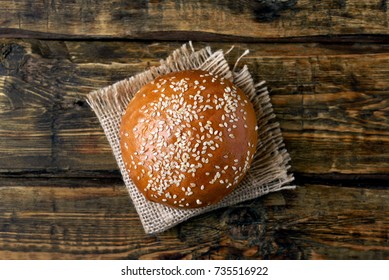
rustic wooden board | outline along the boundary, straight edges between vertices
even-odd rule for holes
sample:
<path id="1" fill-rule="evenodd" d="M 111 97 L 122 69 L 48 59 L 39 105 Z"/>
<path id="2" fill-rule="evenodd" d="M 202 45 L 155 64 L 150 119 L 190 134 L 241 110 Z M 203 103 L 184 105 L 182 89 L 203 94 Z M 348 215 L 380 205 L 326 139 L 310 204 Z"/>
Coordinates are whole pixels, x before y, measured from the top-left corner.
<path id="1" fill-rule="evenodd" d="M 92 180 L 58 179 L 52 180 L 32 179 L 27 181 L 23 179 L 0 180 L 0 195 L 2 202 L 0 206 L 0 259 L 279 259 L 389 259 L 388 235 L 389 229 L 388 205 L 389 193 L 388 188 L 363 189 L 354 187 L 342 188 L 325 185 L 304 185 L 292 191 L 284 191 L 270 194 L 264 197 L 198 216 L 158 235 L 145 235 L 139 220 L 121 180 Z"/>
<path id="2" fill-rule="evenodd" d="M 349 0 L 325 0 L 321 1 L 299 0 L 275 0 L 253 1 L 246 0 L 234 1 L 221 0 L 217 1 L 206 0 L 200 1 L 191 0 L 141 1 L 86 1 L 82 0 L 70 1 L 36 1 L 26 0 L 20 1 L 0 0 L 0 36 L 7 37 L 54 38 L 124 38 L 174 40 L 200 39 L 215 40 L 225 40 L 231 36 L 236 40 L 254 40 L 270 38 L 298 38 L 303 36 L 376 35 L 388 34 L 388 5 L 386 0 L 371 0 L 367 1 Z"/>
<path id="3" fill-rule="evenodd" d="M 389 259 L 389 204 L 389 21 L 388 0 L 330 0 L 196 1 L 192 0 L 114 1 L 23 1 L 0 0 L 0 259 Z M 258 199 L 198 216 L 161 234 L 146 235 L 122 181 L 109 145 L 97 119 L 85 101 L 86 94 L 156 65 L 172 51 L 188 40 L 195 40 L 195 48 L 211 44 L 213 49 L 236 47 L 227 57 L 232 63 L 248 48 L 251 52 L 239 63 L 248 65 L 256 81 L 266 80 L 276 115 L 282 129 L 286 146 L 292 158 L 292 170 L 296 176 L 297 190 L 273 193 Z"/>
<path id="4" fill-rule="evenodd" d="M 85 102 L 85 95 L 93 90 L 113 83 L 156 65 L 181 43 L 69 41 L 10 40 L 2 39 L 0 43 L 0 153 L 0 173 L 4 176 L 15 176 L 23 174 L 27 176 L 84 176 L 119 177 L 117 167 L 108 144 L 96 117 Z M 292 171 L 299 174 L 326 175 L 344 174 L 359 177 L 367 174 L 372 178 L 379 176 L 384 179 L 389 172 L 389 71 L 389 45 L 365 44 L 338 45 L 334 44 L 235 44 L 235 50 L 228 56 L 232 63 L 246 48 L 251 50 L 250 54 L 242 60 L 255 74 L 255 81 L 267 80 L 275 112 L 283 130 L 286 146 L 292 157 Z M 213 43 L 212 48 L 230 49 L 231 43 Z M 196 47 L 202 47 L 206 43 L 196 43 Z"/>

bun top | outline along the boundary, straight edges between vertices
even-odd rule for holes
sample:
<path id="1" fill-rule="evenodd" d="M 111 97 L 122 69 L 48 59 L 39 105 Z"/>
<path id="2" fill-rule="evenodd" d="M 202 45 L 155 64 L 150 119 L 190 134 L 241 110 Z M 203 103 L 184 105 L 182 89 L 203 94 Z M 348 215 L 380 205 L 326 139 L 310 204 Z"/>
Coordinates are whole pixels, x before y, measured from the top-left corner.
<path id="1" fill-rule="evenodd" d="M 161 76 L 143 87 L 135 94 L 122 118 L 120 133 L 120 141 L 123 161 L 130 177 L 138 189 L 149 200 L 180 208 L 195 208 L 207 206 L 218 202 L 235 188 L 248 170 L 255 152 L 257 141 L 257 125 L 254 108 L 243 92 L 228 80 L 208 72 L 197 70 L 186 70 Z"/>

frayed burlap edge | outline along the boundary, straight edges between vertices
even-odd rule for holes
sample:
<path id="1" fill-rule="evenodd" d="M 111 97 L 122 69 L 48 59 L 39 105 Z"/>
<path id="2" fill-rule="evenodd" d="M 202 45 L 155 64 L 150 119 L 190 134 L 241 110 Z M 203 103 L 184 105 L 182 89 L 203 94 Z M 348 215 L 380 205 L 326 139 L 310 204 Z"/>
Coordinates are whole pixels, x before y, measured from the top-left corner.
<path id="1" fill-rule="evenodd" d="M 221 49 L 214 52 L 208 47 L 195 51 L 191 42 L 174 51 L 167 59 L 160 62 L 160 66 L 151 68 L 139 74 L 96 91 L 90 93 L 87 97 L 87 101 L 97 116 L 111 146 L 125 183 L 146 233 L 156 233 L 164 231 L 191 217 L 216 209 L 259 197 L 270 192 L 294 188 L 288 184 L 293 181 L 293 175 L 288 171 L 290 158 L 284 146 L 279 124 L 275 120 L 270 98 L 263 81 L 255 85 L 246 65 L 239 71 L 235 71 L 239 58 L 232 71 L 225 58 L 225 54 Z M 121 118 L 134 94 L 143 86 L 159 76 L 172 72 L 190 69 L 199 69 L 206 70 L 233 81 L 235 85 L 242 89 L 254 105 L 259 129 L 259 139 L 251 168 L 238 187 L 218 204 L 198 209 L 177 209 L 148 201 L 137 189 L 129 177 L 122 159 L 120 145 L 119 133 Z"/>

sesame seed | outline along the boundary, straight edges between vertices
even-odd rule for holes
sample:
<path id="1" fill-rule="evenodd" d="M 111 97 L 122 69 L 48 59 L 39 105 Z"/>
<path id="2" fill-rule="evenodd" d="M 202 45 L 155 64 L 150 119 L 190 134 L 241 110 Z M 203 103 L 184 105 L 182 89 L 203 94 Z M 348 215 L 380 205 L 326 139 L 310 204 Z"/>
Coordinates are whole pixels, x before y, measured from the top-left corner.
<path id="1" fill-rule="evenodd" d="M 240 97 L 234 87 L 225 86 L 224 92 L 216 94 L 204 93 L 206 87 L 204 83 L 216 81 L 216 74 L 212 78 L 195 80 L 185 78 L 175 81 L 171 76 L 167 79 L 157 79 L 155 83 L 162 95 L 155 101 L 142 108 L 143 112 L 148 109 L 147 119 L 137 122 L 144 123 L 141 127 L 133 128 L 133 132 L 143 130 L 147 136 L 142 138 L 139 133 L 134 133 L 142 148 L 138 153 L 142 156 L 136 158 L 135 169 L 137 165 L 140 170 L 145 169 L 141 174 L 148 174 L 147 190 L 153 188 L 155 196 L 163 196 L 167 201 L 172 195 L 165 195 L 166 191 L 170 186 L 175 185 L 180 189 L 184 188 L 183 193 L 186 197 L 193 194 L 192 188 L 196 186 L 194 178 L 199 175 L 197 170 L 212 161 L 213 151 L 221 147 L 223 132 L 231 137 L 231 128 L 237 129 L 236 122 L 240 120 L 235 112 L 241 108 L 237 108 L 243 100 L 238 101 Z M 212 184 L 222 181 L 227 185 L 227 178 L 220 179 L 229 167 L 237 169 L 238 164 L 231 165 L 220 165 L 217 173 L 204 172 L 209 176 Z M 208 112 L 202 115 L 201 111 L 222 109 L 218 125 L 212 124 L 211 117 Z M 185 95 L 185 91 L 192 85 L 198 86 L 195 94 Z M 169 201 L 181 206 L 190 205 L 176 198 Z M 189 181 L 187 186 L 183 187 L 184 179 L 190 175 L 193 183 Z M 138 165 L 138 160 L 147 161 L 145 168 Z M 249 159 L 253 156 L 249 155 L 245 160 L 246 165 L 242 168 L 248 168 Z M 152 118 L 163 116 L 164 121 L 160 118 L 153 121 Z M 231 157 L 227 155 L 221 155 L 226 159 Z M 199 189 L 204 190 L 204 184 Z M 200 200 L 202 204 L 209 204 L 204 202 Z M 197 120 L 196 124 L 192 123 Z M 149 150 L 145 149 L 150 146 Z"/>

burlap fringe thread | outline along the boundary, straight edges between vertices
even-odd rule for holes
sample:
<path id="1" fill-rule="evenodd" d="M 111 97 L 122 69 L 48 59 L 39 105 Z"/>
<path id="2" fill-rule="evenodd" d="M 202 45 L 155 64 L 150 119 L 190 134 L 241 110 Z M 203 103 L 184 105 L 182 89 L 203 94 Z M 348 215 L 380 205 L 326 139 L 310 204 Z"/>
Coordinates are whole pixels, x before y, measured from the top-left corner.
<path id="1" fill-rule="evenodd" d="M 259 197 L 265 194 L 285 189 L 292 189 L 295 187 L 287 185 L 293 180 L 293 175 L 288 172 L 290 157 L 285 148 L 279 125 L 274 119 L 274 115 L 268 92 L 263 81 L 255 85 L 246 65 L 239 71 L 235 71 L 239 58 L 232 71 L 225 58 L 225 54 L 221 49 L 213 52 L 209 46 L 196 51 L 190 42 L 173 52 L 166 60 L 162 60 L 159 67 L 154 67 L 137 75 L 91 93 L 87 97 L 87 101 L 97 116 L 102 126 L 110 144 L 131 198 L 138 213 L 146 233 L 156 233 L 164 231 L 194 216 L 216 209 Z M 137 189 L 130 179 L 123 163 L 119 141 L 119 132 L 121 117 L 130 101 L 139 89 L 159 76 L 169 73 L 189 69 L 200 69 L 208 71 L 233 81 L 235 85 L 242 89 L 252 102 L 255 108 L 259 130 L 259 139 L 252 165 L 248 173 L 237 188 L 228 196 L 216 205 L 192 210 L 171 208 L 163 205 L 147 201 Z"/>

